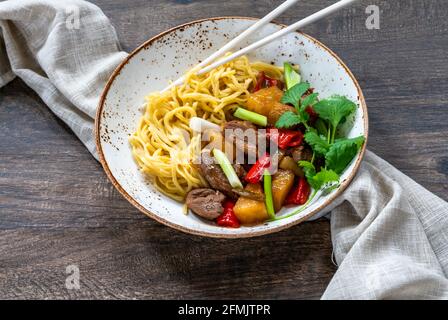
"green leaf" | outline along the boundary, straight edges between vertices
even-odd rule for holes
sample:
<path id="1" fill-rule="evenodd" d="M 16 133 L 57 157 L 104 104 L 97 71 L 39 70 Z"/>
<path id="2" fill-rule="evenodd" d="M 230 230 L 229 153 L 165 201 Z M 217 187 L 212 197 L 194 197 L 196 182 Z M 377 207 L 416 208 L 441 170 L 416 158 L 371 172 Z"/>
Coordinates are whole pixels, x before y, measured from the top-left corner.
<path id="1" fill-rule="evenodd" d="M 355 112 L 356 108 L 356 104 L 345 97 L 336 95 L 326 99 L 322 100 L 316 103 L 313 108 L 319 115 L 323 119 L 328 121 L 332 124 L 333 128 L 336 128 L 343 118 L 344 118 Z"/>
<path id="2" fill-rule="evenodd" d="M 277 121 L 275 125 L 278 128 L 289 128 L 299 124 L 303 122 L 304 120 L 300 115 L 295 113 L 291 111 L 285 111 L 287 112 L 283 113 Z"/>
<path id="3" fill-rule="evenodd" d="M 312 187 L 316 190 L 320 189 L 326 185 L 332 183 L 338 183 L 339 181 L 339 175 L 335 172 L 332 170 L 328 170 L 323 168 L 322 170 L 311 178 L 311 181 L 308 181 Z M 335 187 L 331 185 L 327 187 Z"/>
<path id="4" fill-rule="evenodd" d="M 321 118 L 318 118 L 315 124 L 316 129 L 318 134 L 326 137 L 328 133 L 326 124 L 325 123 Z"/>
<path id="5" fill-rule="evenodd" d="M 312 106 L 318 102 L 317 98 L 318 96 L 318 94 L 316 93 L 312 93 L 303 99 L 301 103 L 301 109 L 305 109 L 309 106 Z"/>
<path id="6" fill-rule="evenodd" d="M 303 169 L 308 182 L 313 189 L 318 190 L 322 188 L 322 186 L 331 182 L 339 182 L 339 175 L 333 171 L 322 168 L 320 172 L 316 173 L 315 166 L 311 162 L 307 161 L 299 161 L 299 164 Z"/>
<path id="7" fill-rule="evenodd" d="M 299 161 L 299 166 L 301 166 L 304 172 L 308 182 L 309 182 L 311 178 L 315 175 L 316 175 L 316 171 L 315 167 L 312 162 L 306 161 Z"/>
<path id="8" fill-rule="evenodd" d="M 363 136 L 361 136 L 351 139 L 337 139 L 333 145 L 332 144 L 325 156 L 326 162 L 326 166 L 334 171 L 339 174 L 343 172 L 347 166 L 353 159 L 357 154 L 359 150 L 363 144 L 365 140 Z"/>
<path id="9" fill-rule="evenodd" d="M 305 82 L 303 83 L 297 84 L 291 88 L 286 91 L 283 95 L 281 99 L 281 103 L 285 104 L 289 104 L 293 105 L 299 112 L 299 102 L 301 99 L 304 93 L 310 88 L 310 84 Z"/>
<path id="10" fill-rule="evenodd" d="M 336 140 L 335 143 L 355 143 L 359 149 L 360 148 L 361 148 L 365 141 L 364 135 L 363 137 L 362 135 L 357 137 L 349 139 L 347 138 L 341 138 Z"/>
<path id="11" fill-rule="evenodd" d="M 312 131 L 308 131 L 304 136 L 305 140 L 312 148 L 316 153 L 320 154 L 325 156 L 328 151 L 330 147 L 331 146 L 327 143 L 326 139 L 322 139 L 318 134 Z"/>
<path id="12" fill-rule="evenodd" d="M 289 63 L 285 62 L 284 65 L 284 77 L 287 89 L 289 89 L 298 84 L 301 82 L 301 77 L 299 73 L 295 71 L 293 67 Z"/>

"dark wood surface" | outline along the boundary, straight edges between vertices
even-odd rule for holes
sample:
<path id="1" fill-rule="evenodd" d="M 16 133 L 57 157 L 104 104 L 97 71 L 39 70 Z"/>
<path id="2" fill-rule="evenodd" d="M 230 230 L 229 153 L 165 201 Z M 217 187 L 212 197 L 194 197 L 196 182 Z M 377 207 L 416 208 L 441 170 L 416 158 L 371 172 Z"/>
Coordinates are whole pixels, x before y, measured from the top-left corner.
<path id="1" fill-rule="evenodd" d="M 16 80 L 0 90 L 0 298 L 283 298 L 319 298 L 336 270 L 331 261 L 331 241 L 329 223 L 325 220 L 300 225 L 274 235 L 242 240 L 216 240 L 187 235 L 164 226 L 145 217 L 124 200 L 108 181 L 100 166 L 64 124 L 59 121 L 21 80 Z M 448 19 L 448 5 L 445 0 L 368 0 L 306 28 L 306 32 L 320 39 L 340 55 L 361 82 L 368 103 L 370 119 L 369 149 L 387 160 L 433 192 L 448 200 Z M 124 49 L 129 51 L 152 36 L 168 28 L 191 20 L 213 16 L 231 15 L 262 16 L 281 2 L 264 0 L 162 1 L 148 1 L 94 0 L 112 20 Z M 334 2 L 330 0 L 302 1 L 277 21 L 290 23 Z M 381 30 L 368 30 L 365 26 L 365 9 L 371 3 L 381 7 Z M 66 290 L 66 265 L 79 265 L 81 290 Z"/>

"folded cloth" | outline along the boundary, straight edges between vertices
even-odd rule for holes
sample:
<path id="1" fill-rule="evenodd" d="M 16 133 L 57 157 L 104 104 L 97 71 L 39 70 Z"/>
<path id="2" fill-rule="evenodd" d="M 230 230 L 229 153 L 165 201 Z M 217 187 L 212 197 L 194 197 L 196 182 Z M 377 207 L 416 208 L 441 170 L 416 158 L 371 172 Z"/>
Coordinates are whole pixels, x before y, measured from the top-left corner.
<path id="1" fill-rule="evenodd" d="M 331 207 L 331 228 L 335 259 L 339 267 L 322 298 L 327 299 L 392 299 L 407 298 L 448 299 L 448 204 L 419 185 L 371 152 L 367 152 L 357 176 L 345 192 Z M 0 86 L 4 85 L 17 76 L 27 83 L 42 99 L 57 116 L 64 120 L 96 158 L 93 132 L 93 120 L 100 94 L 110 73 L 127 54 L 120 51 L 115 31 L 108 20 L 98 7 L 83 1 L 72 1 L 28 0 L 24 1 L 6 1 L 0 3 Z"/>
<path id="2" fill-rule="evenodd" d="M 99 8 L 85 1 L 56 0 L 52 1 L 46 0 L 0 1 L 0 87 L 12 80 L 16 76 L 20 78 L 39 95 L 52 111 L 68 125 L 93 155 L 97 158 L 93 136 L 93 123 L 100 94 L 109 76 L 116 66 L 123 60 L 127 53 L 120 51 L 119 44 L 115 31 L 108 19 Z"/>
<path id="3" fill-rule="evenodd" d="M 334 205 L 331 215 L 331 228 L 334 256 L 339 267 L 324 294 L 322 299 L 448 299 L 448 203 L 438 197 L 368 150 L 356 178 Z"/>

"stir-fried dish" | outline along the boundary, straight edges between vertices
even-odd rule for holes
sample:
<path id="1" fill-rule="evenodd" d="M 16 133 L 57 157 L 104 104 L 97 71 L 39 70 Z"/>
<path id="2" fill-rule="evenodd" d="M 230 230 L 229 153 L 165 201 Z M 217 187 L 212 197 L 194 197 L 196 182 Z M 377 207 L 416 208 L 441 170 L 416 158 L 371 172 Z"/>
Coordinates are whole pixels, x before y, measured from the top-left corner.
<path id="1" fill-rule="evenodd" d="M 345 138 L 341 129 L 355 116 L 357 105 L 344 96 L 335 95 L 322 100 L 309 83 L 302 81 L 298 67 L 285 62 L 283 68 L 260 62 L 250 63 L 246 57 L 241 57 L 202 75 L 196 75 L 194 69 L 186 75 L 184 83 L 166 92 L 156 92 L 147 97 L 145 113 L 141 119 L 137 131 L 130 138 L 134 156 L 142 171 L 149 176 L 158 190 L 175 200 L 184 202 L 191 211 L 202 218 L 213 221 L 219 226 L 236 228 L 242 225 L 252 225 L 286 218 L 301 212 L 314 200 L 337 187 L 342 173 L 355 157 L 364 143 L 364 137 Z M 293 206 L 294 210 L 287 214 L 278 214 L 284 206 Z"/>

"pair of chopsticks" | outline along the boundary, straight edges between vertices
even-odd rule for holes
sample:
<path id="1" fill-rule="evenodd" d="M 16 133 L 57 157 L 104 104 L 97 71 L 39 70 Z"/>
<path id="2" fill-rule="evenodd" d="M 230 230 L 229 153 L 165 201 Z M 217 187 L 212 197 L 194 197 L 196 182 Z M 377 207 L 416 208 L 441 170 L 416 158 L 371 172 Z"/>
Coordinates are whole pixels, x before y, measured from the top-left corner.
<path id="1" fill-rule="evenodd" d="M 212 62 L 226 53 L 240 43 L 244 39 L 262 27 L 270 22 L 294 4 L 300 0 L 287 0 L 264 17 L 233 39 L 210 56 L 197 65 L 196 68 L 201 68 L 197 73 L 198 75 L 206 73 L 217 67 L 218 67 L 249 52 L 263 46 L 303 27 L 321 19 L 349 5 L 358 0 L 342 0 L 309 16 L 258 41 L 222 59 Z M 183 76 L 172 83 L 162 91 L 170 90 L 169 89 L 174 86 L 181 85 L 184 80 Z"/>

